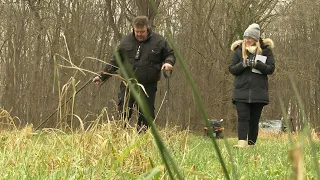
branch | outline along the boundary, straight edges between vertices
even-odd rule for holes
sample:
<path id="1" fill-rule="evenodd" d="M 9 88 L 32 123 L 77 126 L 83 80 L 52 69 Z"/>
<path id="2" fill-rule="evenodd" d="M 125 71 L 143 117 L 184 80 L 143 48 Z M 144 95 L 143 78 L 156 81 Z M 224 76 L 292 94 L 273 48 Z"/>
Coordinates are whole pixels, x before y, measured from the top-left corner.
<path id="1" fill-rule="evenodd" d="M 108 17 L 111 28 L 112 28 L 117 39 L 120 40 L 122 36 L 118 28 L 117 27 L 113 18 L 114 16 L 112 9 L 112 7 L 111 0 L 105 0 L 106 4 L 107 11 L 109 12 L 108 15 L 109 15 Z"/>

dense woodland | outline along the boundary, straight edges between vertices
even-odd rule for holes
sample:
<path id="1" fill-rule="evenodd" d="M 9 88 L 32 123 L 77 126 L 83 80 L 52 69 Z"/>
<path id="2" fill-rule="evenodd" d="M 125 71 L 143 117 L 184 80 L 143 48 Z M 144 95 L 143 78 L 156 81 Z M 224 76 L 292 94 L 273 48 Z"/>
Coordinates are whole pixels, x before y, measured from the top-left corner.
<path id="1" fill-rule="evenodd" d="M 236 130 L 236 111 L 231 101 L 233 77 L 228 70 L 232 54 L 230 47 L 235 40 L 242 39 L 243 32 L 250 23 L 259 23 L 262 29 L 262 36 L 273 39 L 275 46 L 273 50 L 276 62 L 276 72 L 269 77 L 270 104 L 263 110 L 262 119 L 279 119 L 284 118 L 281 105 L 283 102 L 285 110 L 298 128 L 304 122 L 309 122 L 314 129 L 320 125 L 320 53 L 319 49 L 320 37 L 320 0 L 314 0 L 182 0 L 78 0 L 1 0 L 0 5 L 0 107 L 10 112 L 16 125 L 33 124 L 37 126 L 70 97 L 74 97 L 53 116 L 43 127 L 56 127 L 60 124 L 74 122 L 75 128 L 79 118 L 86 124 L 98 120 L 116 119 L 117 95 L 119 89 L 120 79 L 116 77 L 111 78 L 100 87 L 90 84 L 75 96 L 74 92 L 95 76 L 94 72 L 102 70 L 104 63 L 109 61 L 117 44 L 123 35 L 132 31 L 131 20 L 137 15 L 147 15 L 150 19 L 152 30 L 171 38 L 178 49 L 199 90 L 205 109 L 211 119 L 224 119 L 229 130 Z M 177 63 L 170 80 L 169 103 L 169 119 L 171 124 L 183 129 L 188 128 L 201 132 L 204 122 L 194 98 L 193 92 L 179 63 Z M 163 100 L 166 90 L 165 81 L 163 77 L 159 83 L 156 107 L 157 118 L 155 123 L 163 127 L 166 118 Z M 8 123 L 1 119 L 2 124 Z M 103 117 L 99 116 L 103 110 Z"/>

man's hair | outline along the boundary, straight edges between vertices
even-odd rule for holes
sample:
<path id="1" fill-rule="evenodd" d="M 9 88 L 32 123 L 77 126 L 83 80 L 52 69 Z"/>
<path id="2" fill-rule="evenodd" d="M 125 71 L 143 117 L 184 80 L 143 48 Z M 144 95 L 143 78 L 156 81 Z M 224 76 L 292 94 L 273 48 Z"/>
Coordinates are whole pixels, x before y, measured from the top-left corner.
<path id="1" fill-rule="evenodd" d="M 148 18 L 147 16 L 138 16 L 134 18 L 133 21 L 133 25 L 136 26 L 148 26 L 149 25 Z"/>

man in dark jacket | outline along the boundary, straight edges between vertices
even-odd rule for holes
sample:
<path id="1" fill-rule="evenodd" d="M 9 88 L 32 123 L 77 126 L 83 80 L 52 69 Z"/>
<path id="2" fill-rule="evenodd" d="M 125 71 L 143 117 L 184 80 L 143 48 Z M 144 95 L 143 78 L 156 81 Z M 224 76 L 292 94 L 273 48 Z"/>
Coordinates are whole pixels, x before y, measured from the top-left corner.
<path id="1" fill-rule="evenodd" d="M 258 135 L 259 121 L 263 107 L 269 103 L 268 86 L 268 75 L 271 75 L 274 71 L 275 67 L 274 58 L 271 49 L 274 47 L 272 39 L 260 39 L 260 29 L 259 25 L 254 23 L 247 28 L 244 33 L 244 40 L 240 40 L 233 43 L 230 50 L 234 51 L 232 58 L 232 62 L 228 70 L 235 76 L 232 100 L 236 106 L 238 117 L 238 144 L 233 147 L 243 148 L 249 145 L 255 145 Z"/>
<path id="2" fill-rule="evenodd" d="M 156 90 L 157 92 L 157 82 L 159 81 L 162 69 L 169 71 L 171 71 L 175 62 L 175 58 L 173 50 L 169 47 L 168 43 L 164 38 L 164 37 L 154 32 L 149 28 L 147 16 L 137 16 L 133 21 L 133 32 L 123 37 L 117 49 L 120 56 L 120 59 L 125 68 L 125 72 L 129 74 L 130 78 L 135 78 L 138 82 L 138 83 L 143 85 L 145 90 L 146 94 L 140 88 L 140 98 L 144 98 L 146 101 L 153 119 L 155 118 L 154 109 Z M 133 106 L 136 100 L 128 93 L 128 89 L 122 81 L 120 88 L 118 110 L 121 114 L 121 118 L 129 120 L 131 117 Z M 92 80 L 98 85 L 109 78 L 111 74 L 118 70 L 118 64 L 115 56 L 114 55 L 110 62 L 105 67 L 103 73 Z M 139 116 L 137 126 L 139 132 L 144 127 L 148 127 L 146 119 L 139 109 Z"/>

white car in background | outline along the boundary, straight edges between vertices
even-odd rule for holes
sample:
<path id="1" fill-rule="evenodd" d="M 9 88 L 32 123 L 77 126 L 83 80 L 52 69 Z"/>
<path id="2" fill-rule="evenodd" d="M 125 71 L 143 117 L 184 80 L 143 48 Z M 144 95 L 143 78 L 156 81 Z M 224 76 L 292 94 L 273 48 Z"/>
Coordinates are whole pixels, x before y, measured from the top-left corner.
<path id="1" fill-rule="evenodd" d="M 259 127 L 263 132 L 267 132 L 276 133 L 285 132 L 287 128 L 284 122 L 284 120 L 267 120 L 259 122 Z"/>

